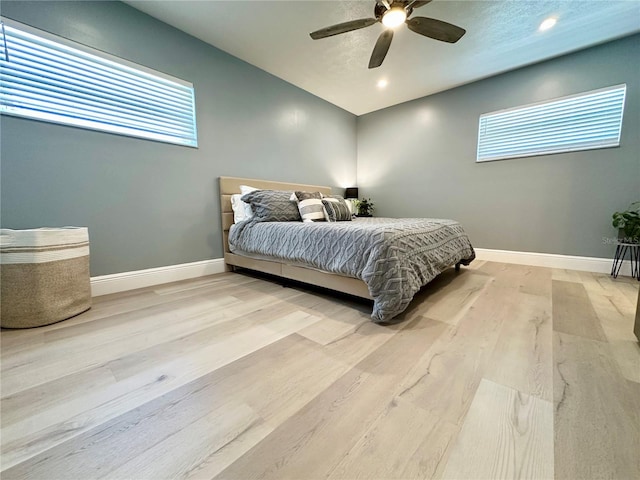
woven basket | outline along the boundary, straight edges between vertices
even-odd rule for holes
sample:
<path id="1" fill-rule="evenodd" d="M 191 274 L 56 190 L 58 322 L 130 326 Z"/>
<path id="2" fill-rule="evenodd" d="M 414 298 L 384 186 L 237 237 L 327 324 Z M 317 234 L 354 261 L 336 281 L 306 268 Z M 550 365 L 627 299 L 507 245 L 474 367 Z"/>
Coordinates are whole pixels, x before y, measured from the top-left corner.
<path id="1" fill-rule="evenodd" d="M 89 266 L 89 246 L 88 229 L 84 227 L 62 227 L 25 230 L 0 229 L 0 321 L 2 328 L 28 328 L 46 325 L 66 319 L 88 310 L 91 306 L 91 296 Z"/>

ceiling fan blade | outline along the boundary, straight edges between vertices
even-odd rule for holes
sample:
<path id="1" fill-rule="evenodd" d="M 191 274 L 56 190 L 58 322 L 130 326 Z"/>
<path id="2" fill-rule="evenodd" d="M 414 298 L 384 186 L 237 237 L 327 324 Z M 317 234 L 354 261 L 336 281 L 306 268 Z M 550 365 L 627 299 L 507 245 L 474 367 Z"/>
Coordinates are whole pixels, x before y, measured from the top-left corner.
<path id="1" fill-rule="evenodd" d="M 465 29 L 449 23 L 435 19 L 423 17 L 414 17 L 406 21 L 408 28 L 412 31 L 421 35 L 429 37 L 438 40 L 450 43 L 455 43 L 466 33 Z"/>
<path id="2" fill-rule="evenodd" d="M 368 67 L 370 69 L 379 67 L 383 62 L 388 51 L 393 37 L 393 29 L 386 29 L 378 38 L 371 56 L 370 61 Z"/>
<path id="3" fill-rule="evenodd" d="M 315 31 L 310 34 L 311 38 L 315 40 L 324 38 L 371 26 L 379 21 L 374 18 L 363 19 L 355 20 L 338 24 Z"/>
<path id="4" fill-rule="evenodd" d="M 406 8 L 407 10 L 412 9 L 416 9 L 421 7 L 427 4 L 431 3 L 432 0 L 427 0 L 425 1 L 413 1 L 408 4 Z"/>

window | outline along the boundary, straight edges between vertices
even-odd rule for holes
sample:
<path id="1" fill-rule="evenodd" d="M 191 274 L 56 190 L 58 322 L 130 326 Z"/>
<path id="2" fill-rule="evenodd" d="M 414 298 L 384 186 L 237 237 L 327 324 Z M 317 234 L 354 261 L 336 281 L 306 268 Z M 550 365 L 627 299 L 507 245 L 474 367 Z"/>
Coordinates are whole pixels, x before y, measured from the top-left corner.
<path id="1" fill-rule="evenodd" d="M 619 146 L 626 89 L 624 84 L 557 99 L 480 115 L 479 125 L 477 162 L 592 149 L 614 147 Z"/>
<path id="2" fill-rule="evenodd" d="M 188 146 L 197 147 L 194 92 L 192 84 L 46 33 L 3 19 L 4 34 L 0 40 L 0 113 Z"/>

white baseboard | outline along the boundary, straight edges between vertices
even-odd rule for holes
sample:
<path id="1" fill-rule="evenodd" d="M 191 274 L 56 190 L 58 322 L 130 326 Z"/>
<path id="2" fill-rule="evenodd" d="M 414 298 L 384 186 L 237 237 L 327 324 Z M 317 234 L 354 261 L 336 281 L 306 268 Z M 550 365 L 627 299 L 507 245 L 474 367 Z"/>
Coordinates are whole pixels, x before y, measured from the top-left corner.
<path id="1" fill-rule="evenodd" d="M 200 277 L 225 272 L 224 258 L 215 259 L 128 272 L 92 277 L 91 282 L 92 296 L 98 296 L 162 284 L 182 280 Z M 476 248 L 477 259 L 498 262 L 594 272 L 599 273 L 610 273 L 613 261 L 612 259 L 540 253 L 511 251 Z M 631 265 L 629 260 L 625 260 L 620 271 L 620 275 L 631 276 Z"/>
<path id="2" fill-rule="evenodd" d="M 564 269 L 586 271 L 598 273 L 610 273 L 613 263 L 613 259 L 540 253 L 511 251 L 476 248 L 475 249 L 478 260 L 483 260 L 499 262 Z M 620 270 L 620 275 L 631 276 L 631 261 L 625 260 Z"/>
<path id="3" fill-rule="evenodd" d="M 215 259 L 160 267 L 93 277 L 91 279 L 91 284 L 92 296 L 98 296 L 182 280 L 200 277 L 225 272 L 225 264 L 223 258 Z"/>

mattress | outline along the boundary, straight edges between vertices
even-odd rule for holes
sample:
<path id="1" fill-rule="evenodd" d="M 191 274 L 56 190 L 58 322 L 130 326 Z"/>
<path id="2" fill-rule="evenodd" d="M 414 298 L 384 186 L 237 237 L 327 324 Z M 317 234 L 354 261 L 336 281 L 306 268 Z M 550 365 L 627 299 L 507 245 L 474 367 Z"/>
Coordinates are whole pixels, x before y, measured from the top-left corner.
<path id="1" fill-rule="evenodd" d="M 292 262 L 332 273 L 361 279 L 365 282 L 374 301 L 372 319 L 377 322 L 387 322 L 405 310 L 413 297 L 421 288 L 447 268 L 457 263 L 469 264 L 475 257 L 475 253 L 467 235 L 462 226 L 454 220 L 413 218 L 401 219 L 373 217 L 344 222 L 262 222 L 251 219 L 232 226 L 229 236 L 230 251 L 237 254 L 259 255 L 276 261 Z"/>

